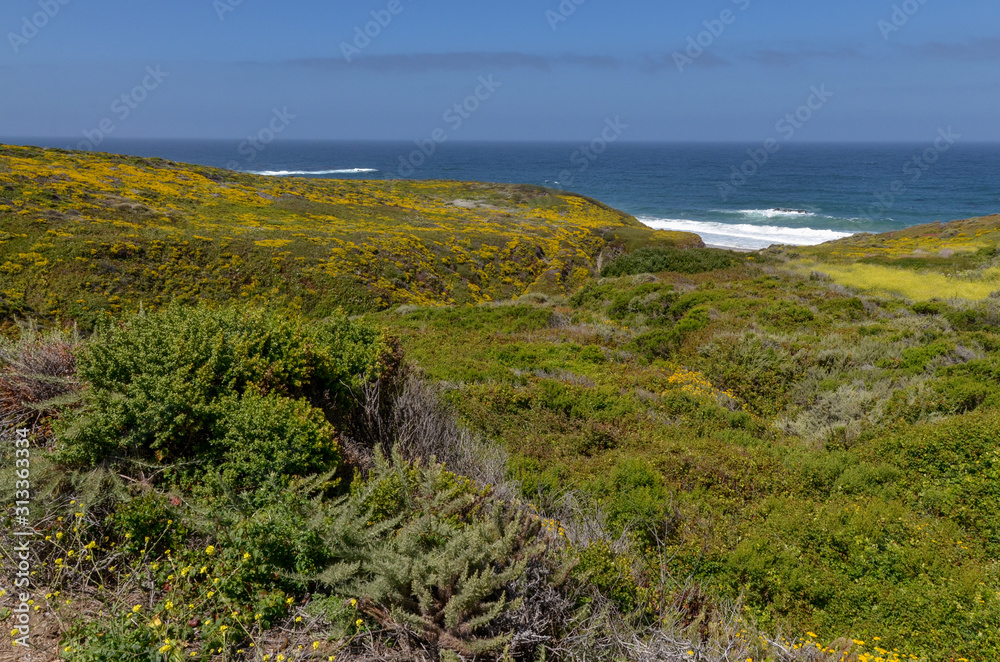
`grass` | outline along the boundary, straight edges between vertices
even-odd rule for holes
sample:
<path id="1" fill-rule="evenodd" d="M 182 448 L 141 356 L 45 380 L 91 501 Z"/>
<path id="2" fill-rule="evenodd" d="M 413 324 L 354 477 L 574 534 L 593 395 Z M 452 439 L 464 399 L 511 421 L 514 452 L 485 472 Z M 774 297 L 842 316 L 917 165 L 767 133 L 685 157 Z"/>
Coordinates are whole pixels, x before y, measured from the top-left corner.
<path id="1" fill-rule="evenodd" d="M 972 301 L 981 300 L 998 289 L 997 249 L 1000 244 L 1000 215 L 945 223 L 935 223 L 877 235 L 861 234 L 813 247 L 772 249 L 766 253 L 792 259 L 790 265 L 800 273 L 819 271 L 843 285 L 871 292 L 901 296 L 917 301 L 952 298 Z"/>
<path id="2" fill-rule="evenodd" d="M 820 270 L 839 284 L 874 294 L 901 296 L 914 301 L 928 301 L 932 299 L 961 299 L 971 301 L 981 300 L 1000 289 L 1000 271 L 991 268 L 978 277 L 963 279 L 928 270 L 918 271 L 899 267 L 870 264 L 852 264 L 820 263 L 812 261 L 792 262 L 794 268 L 800 273 L 807 275 L 811 272 Z"/>

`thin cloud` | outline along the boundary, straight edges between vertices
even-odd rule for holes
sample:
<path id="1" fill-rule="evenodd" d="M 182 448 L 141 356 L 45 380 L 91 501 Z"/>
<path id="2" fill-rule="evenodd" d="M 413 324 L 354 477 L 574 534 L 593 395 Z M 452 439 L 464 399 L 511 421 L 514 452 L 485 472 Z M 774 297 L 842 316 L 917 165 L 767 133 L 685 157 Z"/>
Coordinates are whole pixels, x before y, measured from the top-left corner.
<path id="1" fill-rule="evenodd" d="M 930 42 L 917 46 L 905 46 L 899 47 L 909 53 L 931 58 L 945 59 L 980 60 L 990 61 L 1000 59 L 1000 39 L 994 38 L 984 38 L 963 43 Z"/>
<path id="2" fill-rule="evenodd" d="M 642 71 L 648 73 L 656 73 L 668 69 L 677 70 L 678 66 L 674 53 L 659 55 L 644 55 L 639 65 Z M 693 67 L 700 66 L 708 68 L 730 67 L 732 63 L 710 51 L 704 51 L 690 62 L 685 64 L 685 68 L 689 66 Z M 689 58 L 683 51 L 676 51 L 684 58 Z"/>
<path id="3" fill-rule="evenodd" d="M 747 56 L 747 60 L 766 66 L 791 66 L 807 60 L 823 59 L 844 60 L 858 60 L 865 59 L 865 55 L 855 49 L 844 48 L 842 49 L 824 50 L 806 49 L 782 51 L 776 50 L 759 50 Z"/>
<path id="4" fill-rule="evenodd" d="M 608 56 L 596 56 L 572 54 L 550 55 L 541 55 L 515 52 L 499 53 L 469 52 L 451 53 L 429 53 L 359 56 L 349 62 L 346 58 L 316 58 L 289 60 L 282 64 L 333 70 L 361 69 L 383 73 L 415 73 L 433 71 L 464 71 L 469 70 L 527 68 L 539 70 L 549 70 L 559 66 L 575 66 L 594 69 L 617 69 L 621 63 L 615 58 Z"/>

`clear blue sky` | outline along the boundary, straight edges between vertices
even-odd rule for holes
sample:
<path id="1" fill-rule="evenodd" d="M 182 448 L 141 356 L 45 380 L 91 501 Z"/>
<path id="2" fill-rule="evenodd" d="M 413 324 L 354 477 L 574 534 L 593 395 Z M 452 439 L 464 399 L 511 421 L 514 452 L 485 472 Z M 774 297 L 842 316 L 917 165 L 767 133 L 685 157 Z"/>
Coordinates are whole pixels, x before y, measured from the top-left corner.
<path id="1" fill-rule="evenodd" d="M 629 141 L 763 140 L 776 134 L 776 122 L 809 100 L 813 86 L 833 93 L 796 132 L 794 140 L 927 140 L 949 125 L 967 141 L 1000 139 L 1000 3 L 995 0 L 896 0 L 896 17 L 891 0 L 582 0 L 541 0 L 386 0 L 4 0 L 0 10 L 0 136 L 79 136 L 107 121 L 117 137 L 242 138 L 270 124 L 276 109 L 290 112 L 282 139 L 420 139 L 440 127 L 456 140 L 579 140 L 598 136 L 608 117 L 629 125 L 622 138 Z M 348 61 L 342 47 L 373 19 L 372 11 L 392 19 Z M 457 129 L 444 115 L 491 77 L 500 87 L 484 89 Z M 699 35 L 705 49 L 679 68 L 676 59 Z"/>

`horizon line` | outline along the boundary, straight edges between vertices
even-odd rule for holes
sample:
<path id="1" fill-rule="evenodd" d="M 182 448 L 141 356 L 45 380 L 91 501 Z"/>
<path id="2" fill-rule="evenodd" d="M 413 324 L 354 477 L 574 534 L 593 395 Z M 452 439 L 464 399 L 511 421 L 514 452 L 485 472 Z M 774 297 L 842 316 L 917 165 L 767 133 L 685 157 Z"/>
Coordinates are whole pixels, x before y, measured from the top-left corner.
<path id="1" fill-rule="evenodd" d="M 456 139 L 447 141 L 452 144 L 477 145 L 563 145 L 589 142 L 589 138 L 537 139 L 512 138 L 508 139 Z M 628 140 L 622 139 L 609 146 L 620 145 L 754 145 L 763 141 L 757 139 L 715 139 L 693 140 L 656 139 L 644 140 Z M 927 139 L 884 139 L 880 140 L 845 139 L 841 140 L 801 140 L 787 141 L 786 145 L 813 145 L 817 146 L 856 145 L 908 145 L 925 143 Z M 360 144 L 411 144 L 413 139 L 391 138 L 286 138 L 274 144 L 319 143 Z M 108 143 L 151 142 L 238 142 L 246 139 L 242 136 L 214 138 L 192 137 L 109 137 L 105 139 Z M 66 149 L 61 147 L 53 147 L 24 141 L 38 140 L 48 142 L 79 141 L 79 136 L 0 136 L 0 145 L 27 146 L 49 149 Z M 963 140 L 963 145 L 1000 145 L 1000 138 L 995 139 Z M 70 151 L 100 151 L 71 149 Z"/>

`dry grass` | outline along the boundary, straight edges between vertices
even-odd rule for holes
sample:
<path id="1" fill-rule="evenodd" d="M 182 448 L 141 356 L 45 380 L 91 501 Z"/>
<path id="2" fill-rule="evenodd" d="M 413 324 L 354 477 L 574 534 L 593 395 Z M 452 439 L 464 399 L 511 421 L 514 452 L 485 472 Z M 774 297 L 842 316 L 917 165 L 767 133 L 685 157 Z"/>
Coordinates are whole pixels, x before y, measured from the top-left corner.
<path id="1" fill-rule="evenodd" d="M 41 334 L 34 325 L 23 325 L 18 341 L 8 341 L 0 346 L 0 425 L 5 432 L 25 426 L 42 439 L 49 440 L 51 436 L 48 420 L 56 413 L 54 407 L 72 399 L 78 388 L 74 353 L 80 341 L 75 335 L 57 331 Z"/>

